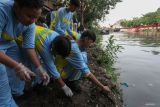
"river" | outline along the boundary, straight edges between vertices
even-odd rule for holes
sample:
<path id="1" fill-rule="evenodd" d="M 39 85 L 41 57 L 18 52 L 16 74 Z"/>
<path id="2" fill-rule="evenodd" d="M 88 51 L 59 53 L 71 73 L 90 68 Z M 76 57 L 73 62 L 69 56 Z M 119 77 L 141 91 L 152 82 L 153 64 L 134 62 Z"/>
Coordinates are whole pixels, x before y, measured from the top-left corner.
<path id="1" fill-rule="evenodd" d="M 103 42 L 108 40 L 108 39 L 110 35 L 114 35 L 114 37 L 116 40 L 116 44 L 120 44 L 124 48 L 121 53 L 118 53 L 118 58 L 116 63 L 114 66 L 116 69 L 115 73 L 116 72 L 120 73 L 119 79 L 120 81 L 123 92 L 124 107 L 160 107 L 160 37 L 146 37 L 138 35 L 134 35 L 123 33 L 119 32 L 121 33 L 113 33 L 109 35 L 104 35 L 103 38 Z"/>

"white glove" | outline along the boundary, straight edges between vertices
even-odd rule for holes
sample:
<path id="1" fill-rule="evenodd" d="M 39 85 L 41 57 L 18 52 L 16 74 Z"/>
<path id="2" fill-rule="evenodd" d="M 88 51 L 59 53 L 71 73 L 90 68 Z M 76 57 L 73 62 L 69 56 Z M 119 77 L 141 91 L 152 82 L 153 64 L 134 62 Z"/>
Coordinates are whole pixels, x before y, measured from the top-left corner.
<path id="1" fill-rule="evenodd" d="M 49 83 L 50 79 L 49 75 L 47 73 L 43 68 L 42 66 L 41 66 L 37 68 L 36 71 L 40 76 L 43 82 L 43 86 L 44 84 L 45 86 Z"/>
<path id="2" fill-rule="evenodd" d="M 13 69 L 17 72 L 16 73 L 20 78 L 21 79 L 27 81 L 27 80 L 31 80 L 31 77 L 35 77 L 35 73 L 34 73 L 26 67 L 21 63 L 17 64 L 17 66 Z"/>
<path id="3" fill-rule="evenodd" d="M 66 95 L 66 96 L 71 97 L 73 96 L 73 93 L 71 89 L 65 84 L 62 88 L 62 89 Z"/>

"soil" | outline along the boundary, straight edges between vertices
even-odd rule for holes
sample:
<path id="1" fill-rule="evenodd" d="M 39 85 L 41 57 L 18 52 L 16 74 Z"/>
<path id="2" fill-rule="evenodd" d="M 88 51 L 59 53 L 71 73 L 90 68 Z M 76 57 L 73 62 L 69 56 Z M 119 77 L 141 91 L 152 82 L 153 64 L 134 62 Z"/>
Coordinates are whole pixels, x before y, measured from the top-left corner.
<path id="1" fill-rule="evenodd" d="M 112 94 L 109 94 L 104 92 L 99 88 L 87 79 L 86 78 L 82 78 L 79 83 L 82 89 L 83 90 L 79 93 L 74 92 L 74 96 L 71 98 L 65 96 L 63 92 L 57 85 L 54 81 L 50 82 L 50 83 L 47 87 L 37 86 L 33 88 L 29 88 L 28 91 L 25 92 L 24 96 L 15 99 L 17 103 L 20 107 L 122 107 L 123 103 L 121 95 L 121 91 L 118 86 L 119 85 L 114 85 L 111 81 L 110 77 L 107 76 L 104 69 L 97 64 L 96 57 L 94 53 L 95 51 L 95 49 L 91 48 L 89 51 L 88 57 L 89 65 L 91 71 L 96 77 L 96 78 L 104 84 L 109 86 L 112 91 Z"/>

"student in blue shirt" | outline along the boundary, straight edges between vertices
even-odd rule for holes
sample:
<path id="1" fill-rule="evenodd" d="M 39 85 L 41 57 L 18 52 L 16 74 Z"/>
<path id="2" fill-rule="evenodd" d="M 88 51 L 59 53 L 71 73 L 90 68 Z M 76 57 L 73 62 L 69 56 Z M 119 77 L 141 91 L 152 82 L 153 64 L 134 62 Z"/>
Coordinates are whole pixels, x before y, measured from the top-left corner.
<path id="1" fill-rule="evenodd" d="M 52 29 L 60 34 L 66 34 L 70 35 L 75 38 L 76 38 L 77 34 L 78 33 L 76 33 L 71 30 L 72 26 L 71 27 L 73 20 L 73 13 L 76 9 L 77 8 L 81 5 L 80 4 L 79 0 L 70 0 L 70 2 L 69 7 L 63 7 L 59 9 L 60 10 L 54 12 L 54 16 L 51 22 L 50 29 Z"/>
<path id="2" fill-rule="evenodd" d="M 94 33 L 88 30 L 83 32 L 79 40 L 75 41 L 72 41 L 71 44 L 72 44 L 71 55 L 65 60 L 58 57 L 56 59 L 56 65 L 59 72 L 60 70 L 61 77 L 65 82 L 73 91 L 80 92 L 81 90 L 77 80 L 78 80 L 82 77 L 85 77 L 89 79 L 90 80 L 104 91 L 106 92 L 110 92 L 110 91 L 109 87 L 104 85 L 91 73 L 89 68 L 87 64 L 87 56 L 85 50 L 85 49 L 93 43 L 96 39 L 96 37 Z"/>
<path id="3" fill-rule="evenodd" d="M 34 30 L 35 26 L 34 23 L 41 14 L 43 4 L 43 0 L 16 0 L 12 1 L 0 1 L 0 107 L 17 107 L 17 106 L 13 99 L 12 94 L 21 95 L 23 94 L 23 89 L 20 94 L 18 89 L 21 89 L 22 86 L 19 86 L 19 80 L 21 79 L 27 81 L 27 80 L 31 80 L 31 76 L 35 76 L 35 74 L 33 73 L 26 67 L 22 64 L 20 59 L 21 55 L 19 51 L 20 51 L 15 41 L 22 34 L 23 42 L 22 46 L 25 51 L 33 64 L 34 64 L 37 69 L 35 70 L 40 73 L 39 74 L 43 81 L 43 83 L 47 85 L 49 81 L 49 77 L 45 70 L 42 67 L 36 55 L 34 48 Z M 17 84 L 12 84 L 13 80 Z M 13 92 L 11 95 L 11 87 Z M 8 77 L 7 75 L 8 72 Z M 16 77 L 18 76 L 19 78 Z"/>
<path id="4" fill-rule="evenodd" d="M 59 72 L 58 72 L 56 67 L 54 63 L 55 56 L 58 56 L 56 55 L 63 57 L 63 58 L 69 55 L 70 53 L 71 47 L 71 43 L 69 39 L 66 36 L 60 35 L 56 32 L 46 28 L 40 26 L 36 26 L 35 29 L 35 47 L 37 51 L 37 52 L 41 58 L 44 66 L 45 66 L 46 70 L 51 74 L 51 76 L 58 84 L 62 89 L 67 96 L 71 97 L 73 94 L 69 87 L 65 84 L 61 77 Z M 36 78 L 35 83 L 39 83 L 40 79 L 36 76 Z M 29 68 L 34 69 L 31 64 Z M 29 65 L 28 63 L 27 65 Z"/>

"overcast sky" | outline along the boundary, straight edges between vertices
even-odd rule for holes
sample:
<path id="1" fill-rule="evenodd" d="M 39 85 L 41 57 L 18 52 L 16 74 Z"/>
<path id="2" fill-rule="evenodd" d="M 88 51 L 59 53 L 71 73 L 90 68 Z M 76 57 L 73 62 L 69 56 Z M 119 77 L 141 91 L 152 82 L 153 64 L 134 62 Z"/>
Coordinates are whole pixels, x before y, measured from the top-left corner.
<path id="1" fill-rule="evenodd" d="M 123 1 L 117 4 L 115 8 L 115 9 L 110 10 L 110 12 L 107 16 L 106 14 L 105 21 L 100 23 L 101 26 L 108 26 L 108 24 L 113 24 L 117 21 L 121 19 L 132 19 L 134 17 L 141 17 L 143 13 L 144 14 L 145 14 L 149 12 L 153 12 L 157 10 L 160 6 L 160 0 L 123 0 Z"/>

